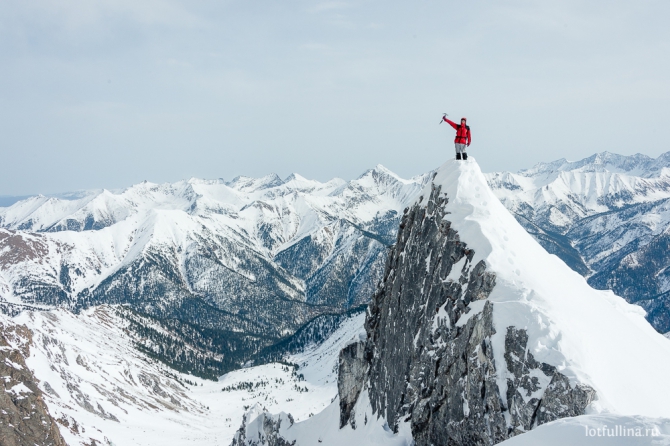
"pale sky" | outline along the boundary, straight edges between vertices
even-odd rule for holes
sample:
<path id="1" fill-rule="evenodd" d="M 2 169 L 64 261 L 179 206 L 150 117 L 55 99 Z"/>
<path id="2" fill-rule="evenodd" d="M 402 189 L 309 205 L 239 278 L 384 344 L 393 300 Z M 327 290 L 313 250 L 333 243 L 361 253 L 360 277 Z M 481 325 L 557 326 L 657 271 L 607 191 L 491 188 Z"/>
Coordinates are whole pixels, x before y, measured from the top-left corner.
<path id="1" fill-rule="evenodd" d="M 190 177 L 231 179 L 238 175 L 260 176 L 274 172 L 284 177 L 294 172 L 313 179 L 353 178 L 379 162 L 405 178 L 425 172 L 453 156 L 453 129 L 438 121 L 444 111 L 456 119 L 466 115 L 474 136 L 470 151 L 485 171 L 515 170 L 558 158 L 579 159 L 599 151 L 656 156 L 670 149 L 670 0 L 644 1 L 506 1 L 370 0 L 334 2 L 298 1 L 2 0 L 0 12 L 0 195 L 48 193 L 97 188 L 122 188 L 141 181 L 166 182 Z"/>

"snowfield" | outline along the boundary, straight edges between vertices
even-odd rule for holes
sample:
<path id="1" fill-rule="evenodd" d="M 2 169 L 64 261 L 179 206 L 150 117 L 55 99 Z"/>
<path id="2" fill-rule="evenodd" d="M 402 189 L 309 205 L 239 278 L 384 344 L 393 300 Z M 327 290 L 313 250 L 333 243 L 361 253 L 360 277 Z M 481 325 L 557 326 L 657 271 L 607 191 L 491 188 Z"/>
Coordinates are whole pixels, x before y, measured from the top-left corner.
<path id="1" fill-rule="evenodd" d="M 639 416 L 625 416 L 610 414 L 597 414 L 561 419 L 538 427 L 524 434 L 499 443 L 502 446 L 534 446 L 538 445 L 547 446 L 581 445 L 588 446 L 654 446 L 670 444 L 670 418 L 650 418 Z"/>
<path id="2" fill-rule="evenodd" d="M 33 332 L 33 343 L 27 363 L 37 378 L 52 417 L 59 421 L 61 433 L 70 446 L 90 444 L 92 439 L 106 445 L 229 445 L 246 409 L 255 405 L 271 411 L 285 411 L 293 413 L 296 420 L 302 421 L 323 410 L 337 396 L 337 360 L 340 349 L 359 334 L 364 320 L 363 313 L 350 318 L 321 345 L 308 347 L 303 353 L 288 358 L 288 362 L 299 365 L 298 370 L 292 365 L 275 363 L 238 370 L 223 376 L 216 382 L 179 373 L 137 351 L 124 328 L 125 321 L 116 315 L 113 307 L 101 306 L 76 315 L 63 310 L 43 312 L 26 312 L 15 318 L 14 322 L 28 325 Z"/>

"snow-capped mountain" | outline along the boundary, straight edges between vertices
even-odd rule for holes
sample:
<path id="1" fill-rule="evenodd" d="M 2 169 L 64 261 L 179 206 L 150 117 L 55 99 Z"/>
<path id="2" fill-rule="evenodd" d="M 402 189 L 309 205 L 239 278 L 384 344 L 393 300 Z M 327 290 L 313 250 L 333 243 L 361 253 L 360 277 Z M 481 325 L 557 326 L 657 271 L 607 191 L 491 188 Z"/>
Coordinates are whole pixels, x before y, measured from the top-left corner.
<path id="1" fill-rule="evenodd" d="M 447 161 L 401 219 L 396 245 L 390 250 L 383 278 L 366 315 L 366 339 L 348 344 L 339 354 L 338 399 L 316 416 L 298 423 L 288 413 L 249 412 L 233 442 L 233 446 L 340 444 L 445 445 L 504 444 L 527 444 L 564 433 L 575 439 L 575 427 L 602 429 L 603 422 L 638 428 L 661 426 L 657 433 L 638 444 L 657 444 L 670 438 L 670 406 L 665 397 L 670 391 L 665 371 L 670 367 L 670 342 L 647 323 L 642 310 L 609 291 L 595 290 L 577 273 L 556 257 L 548 254 L 523 228 L 495 196 L 473 158 L 467 162 Z M 587 434 L 578 444 L 602 444 L 602 438 L 590 439 Z"/>
<path id="2" fill-rule="evenodd" d="M 530 169 L 522 170 L 516 174 L 506 172 L 486 174 L 487 180 L 496 194 L 508 208 L 532 221 L 559 232 L 572 226 L 577 221 L 587 216 L 619 209 L 636 204 L 656 201 L 670 197 L 670 152 L 653 159 L 640 154 L 629 157 L 603 152 L 577 162 L 568 162 L 562 159 L 551 163 L 541 163 Z"/>
<path id="3" fill-rule="evenodd" d="M 337 394 L 337 363 L 339 350 L 362 330 L 364 314 L 344 318 L 323 343 L 308 345 L 299 353 L 287 356 L 283 363 L 271 363 L 230 372 L 215 382 L 180 373 L 138 350 L 135 344 L 138 340 L 122 308 L 102 305 L 76 315 L 62 309 L 42 312 L 25 312 L 12 320 L 0 314 L 0 339 L 10 340 L 0 351 L 0 356 L 7 355 L 15 360 L 0 362 L 7 390 L 0 388 L 3 412 L 0 416 L 0 432 L 7 429 L 15 434 L 12 423 L 20 429 L 17 444 L 51 444 L 63 445 L 61 434 L 69 446 L 86 445 L 131 445 L 140 446 L 229 445 L 247 409 L 281 411 L 290 411 L 297 421 L 302 421 L 326 407 Z M 0 440 L 11 439 L 15 436 L 2 436 Z M 30 381 L 23 378 L 28 373 L 32 375 Z M 27 428 L 17 422 L 27 423 Z M 15 407 L 17 414 L 10 413 Z"/>
<path id="4" fill-rule="evenodd" d="M 638 303 L 647 310 L 650 322 L 661 332 L 670 331 L 670 257 L 668 233 L 670 226 L 670 151 L 655 159 L 643 155 L 623 156 L 604 152 L 577 162 L 558 161 L 540 164 L 516 174 L 507 172 L 487 174 L 487 180 L 496 195 L 526 229 L 550 252 L 556 254 L 575 270 L 588 278 L 589 284 L 599 289 L 610 289 L 630 302 Z"/>
<path id="5" fill-rule="evenodd" d="M 670 165 L 670 152 L 662 154 L 657 158 L 652 158 L 643 154 L 637 154 L 628 156 L 605 152 L 601 152 L 576 162 L 572 162 L 562 159 L 546 163 L 539 163 L 529 169 L 523 169 L 519 173 L 526 177 L 536 177 L 542 174 L 551 174 L 557 172 L 607 172 L 625 174 L 629 176 L 651 178 L 649 177 L 667 176 Z"/>
<path id="6" fill-rule="evenodd" d="M 336 179 L 323 183 L 292 175 L 283 180 L 275 175 L 258 178 L 239 177 L 231 181 L 192 180 L 160 185 L 143 183 L 118 192 L 94 191 L 63 197 L 33 197 L 0 209 L 0 264 L 0 306 L 5 312 L 16 313 L 18 304 L 79 309 L 103 303 L 129 303 L 138 311 L 158 318 L 195 325 L 199 334 L 182 325 L 190 338 L 225 337 L 228 344 L 212 353 L 228 356 L 209 371 L 216 374 L 247 361 L 256 351 L 289 335 L 319 314 L 338 312 L 367 302 L 380 278 L 387 245 L 392 245 L 399 214 L 419 191 L 429 174 L 406 181 L 379 165 L 351 182 Z M 556 254 L 598 289 L 610 289 L 647 310 L 649 320 L 661 333 L 670 331 L 669 220 L 670 192 L 670 152 L 655 159 L 643 155 L 623 156 L 603 152 L 577 162 L 559 161 L 543 163 L 515 174 L 509 172 L 486 174 L 490 187 L 519 221 L 549 252 Z M 191 372 L 202 373 L 191 364 Z"/>
<path id="7" fill-rule="evenodd" d="M 541 248 L 500 204 L 473 159 L 467 163 L 451 161 L 422 181 L 401 220 L 379 240 L 381 232 L 357 222 L 358 239 L 371 238 L 381 245 L 386 266 L 380 269 L 381 283 L 366 314 L 334 312 L 296 298 L 314 313 L 290 336 L 281 336 L 281 342 L 260 342 L 241 317 L 224 320 L 238 331 L 193 324 L 184 316 L 158 317 L 140 301 L 127 306 L 97 305 L 74 314 L 64 309 L 22 312 L 11 319 L 0 314 L 3 365 L 3 411 L 0 422 L 24 419 L 34 432 L 70 444 L 232 444 L 236 445 L 373 444 L 405 445 L 495 443 L 523 444 L 544 443 L 555 437 L 577 438 L 577 429 L 601 429 L 604 423 L 659 431 L 639 445 L 670 439 L 670 408 L 661 397 L 670 390 L 663 374 L 670 365 L 670 342 L 648 326 L 639 307 L 628 304 L 609 291 L 594 291 L 581 276 Z M 99 230 L 4 230 L 0 257 L 10 265 L 37 268 L 63 253 L 63 249 L 51 244 L 57 237 L 101 234 L 131 220 L 138 212 Z M 211 376 L 253 357 L 265 364 L 233 371 L 217 380 L 204 380 L 178 370 Z M 13 312 L 26 306 L 21 297 L 8 293 L 4 311 Z M 186 315 L 197 314 L 213 325 L 209 309 L 183 305 Z M 66 304 L 79 309 L 89 304 L 81 293 L 70 297 Z M 278 187 L 271 179 L 238 181 L 240 191 L 252 183 Z M 659 203 L 641 201 L 637 204 L 651 206 L 646 215 L 663 214 Z M 186 223 L 176 219 L 172 234 L 181 234 Z M 257 356 L 230 354 L 238 350 L 258 351 Z M 194 243 L 186 230 L 181 247 Z M 140 254 L 145 264 L 158 258 Z M 302 257 L 297 255 L 288 263 L 296 265 Z M 598 444 L 587 437 L 582 444 Z"/>
<path id="8" fill-rule="evenodd" d="M 192 179 L 171 184 L 142 183 L 119 192 L 99 191 L 79 194 L 69 199 L 37 196 L 0 209 L 0 273 L 0 305 L 10 313 L 24 305 L 44 308 L 61 307 L 77 310 L 100 304 L 127 304 L 139 312 L 178 327 L 182 337 L 208 339 L 217 349 L 214 353 L 226 356 L 211 372 L 221 372 L 238 367 L 262 348 L 284 338 L 320 314 L 337 313 L 367 302 L 381 274 L 387 246 L 391 244 L 400 213 L 420 190 L 427 176 L 404 180 L 380 165 L 352 181 L 336 179 L 323 183 L 294 174 L 283 180 L 273 174 L 259 179 L 239 177 L 229 182 Z M 202 372 L 193 366 L 191 372 Z"/>

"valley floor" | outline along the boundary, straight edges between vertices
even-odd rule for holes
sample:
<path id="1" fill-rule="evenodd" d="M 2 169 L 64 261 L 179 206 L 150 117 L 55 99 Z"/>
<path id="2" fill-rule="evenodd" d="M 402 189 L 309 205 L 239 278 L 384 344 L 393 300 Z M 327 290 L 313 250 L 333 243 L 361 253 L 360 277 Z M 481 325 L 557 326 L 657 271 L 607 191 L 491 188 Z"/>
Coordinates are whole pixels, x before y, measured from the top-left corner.
<path id="1" fill-rule="evenodd" d="M 52 417 L 59 420 L 62 435 L 70 446 L 95 444 L 144 446 L 229 445 L 247 409 L 257 404 L 271 412 L 289 411 L 297 421 L 307 420 L 312 414 L 320 413 L 337 396 L 337 362 L 340 349 L 361 331 L 365 314 L 360 314 L 349 319 L 324 343 L 287 359 L 300 367 L 276 363 L 241 369 L 225 375 L 217 382 L 210 381 L 179 373 L 137 351 L 124 331 L 123 322 L 109 307 L 99 307 L 76 316 L 63 310 L 40 313 L 26 313 L 16 318 L 16 322 L 27 324 L 33 332 L 33 343 L 27 363 L 39 380 Z"/>

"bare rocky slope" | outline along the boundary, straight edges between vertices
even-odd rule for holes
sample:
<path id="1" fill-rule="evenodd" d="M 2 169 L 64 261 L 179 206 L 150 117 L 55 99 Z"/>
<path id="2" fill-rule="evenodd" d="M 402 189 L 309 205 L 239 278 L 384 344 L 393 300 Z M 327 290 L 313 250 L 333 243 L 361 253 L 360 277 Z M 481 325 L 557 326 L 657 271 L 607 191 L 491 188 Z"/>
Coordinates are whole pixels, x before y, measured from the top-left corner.
<path id="1" fill-rule="evenodd" d="M 494 444 L 545 423 L 562 417 L 581 415 L 596 395 L 595 389 L 583 384 L 571 386 L 568 378 L 551 365 L 537 361 L 528 350 L 528 335 L 523 328 L 508 327 L 505 336 L 505 362 L 509 375 L 506 392 L 499 388 L 496 379 L 501 370 L 496 367 L 491 338 L 496 332 L 493 322 L 493 306 L 487 299 L 496 284 L 496 277 L 483 260 L 472 264 L 475 253 L 451 226 L 445 206 L 449 199 L 437 185 L 423 203 L 416 203 L 402 218 L 397 241 L 389 256 L 383 282 L 373 299 L 366 322 L 368 337 L 365 344 L 370 398 L 374 412 L 383 414 L 392 429 L 397 431 L 400 421 L 410 422 L 413 436 L 418 446 L 437 444 Z"/>
<path id="2" fill-rule="evenodd" d="M 58 425 L 49 412 L 44 401 L 43 394 L 38 385 L 39 382 L 26 364 L 26 359 L 30 354 L 32 339 L 32 334 L 26 326 L 15 324 L 10 321 L 0 319 L 0 375 L 2 379 L 0 383 L 0 446 L 67 446 L 60 433 Z"/>

